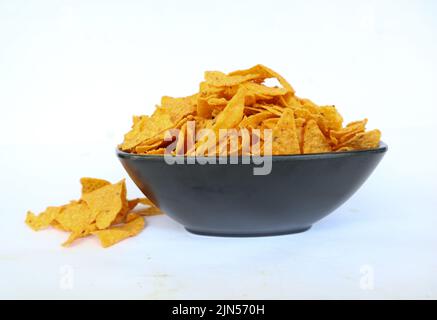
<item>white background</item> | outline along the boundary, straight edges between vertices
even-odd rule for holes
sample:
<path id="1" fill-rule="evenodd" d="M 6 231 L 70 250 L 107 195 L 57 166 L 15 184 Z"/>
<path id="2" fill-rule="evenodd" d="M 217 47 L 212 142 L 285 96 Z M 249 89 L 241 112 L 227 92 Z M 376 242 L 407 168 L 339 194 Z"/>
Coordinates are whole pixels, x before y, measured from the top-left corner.
<path id="1" fill-rule="evenodd" d="M 1 170 L 0 279 L 0 298 L 280 298 L 437 298 L 437 222 L 435 129 L 437 125 L 436 97 L 437 1 L 155 1 L 15 1 L 0 0 L 0 166 Z M 205 70 L 229 71 L 250 66 L 260 62 L 280 72 L 294 85 L 298 95 L 322 104 L 335 104 L 347 121 L 369 117 L 369 128 L 380 128 L 390 151 L 370 179 L 344 206 L 303 234 L 268 238 L 232 239 L 201 237 L 188 234 L 181 226 L 164 216 L 150 218 L 143 233 L 110 249 L 101 249 L 95 239 L 87 239 L 68 249 L 59 247 L 67 235 L 57 231 L 33 232 L 23 224 L 26 210 L 40 211 L 49 205 L 59 205 L 79 196 L 79 177 L 94 176 L 116 181 L 126 176 L 114 153 L 114 149 L 130 126 L 132 114 L 149 114 L 162 95 L 185 96 L 195 92 Z M 131 197 L 140 196 L 138 189 L 129 181 L 128 190 Z"/>

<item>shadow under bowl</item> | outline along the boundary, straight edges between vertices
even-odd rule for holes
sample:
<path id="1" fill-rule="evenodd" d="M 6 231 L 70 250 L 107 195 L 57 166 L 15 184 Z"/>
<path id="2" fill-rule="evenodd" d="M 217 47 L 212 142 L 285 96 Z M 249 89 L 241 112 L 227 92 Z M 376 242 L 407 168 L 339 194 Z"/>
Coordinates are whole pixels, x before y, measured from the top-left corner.
<path id="1" fill-rule="evenodd" d="M 335 210 L 354 194 L 371 174 L 387 151 L 387 145 L 382 142 L 377 149 L 332 153 L 280 156 L 271 156 L 271 172 L 266 175 L 254 175 L 254 168 L 261 167 L 251 160 L 249 164 L 242 164 L 242 157 L 238 157 L 238 164 L 201 164 L 197 162 L 193 164 L 168 164 L 163 156 L 151 156 L 130 154 L 117 150 L 117 155 L 129 175 L 144 194 L 170 217 L 180 223 L 190 232 L 201 235 L 220 236 L 268 236 L 295 233 L 306 231 L 315 223 Z M 188 160 L 181 156 L 178 160 Z"/>

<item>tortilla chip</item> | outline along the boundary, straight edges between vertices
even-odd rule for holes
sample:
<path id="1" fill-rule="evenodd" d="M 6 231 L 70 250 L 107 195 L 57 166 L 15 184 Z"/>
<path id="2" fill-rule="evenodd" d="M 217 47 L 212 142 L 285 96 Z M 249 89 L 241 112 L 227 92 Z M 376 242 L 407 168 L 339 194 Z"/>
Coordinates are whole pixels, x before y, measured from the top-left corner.
<path id="1" fill-rule="evenodd" d="M 232 76 L 230 76 L 218 71 L 209 71 L 205 72 L 205 79 L 208 84 L 212 86 L 219 87 L 231 87 L 257 78 L 259 76 L 255 74 L 238 75 Z"/>
<path id="2" fill-rule="evenodd" d="M 68 247 L 75 241 L 79 239 L 87 237 L 91 235 L 91 232 L 93 232 L 97 230 L 97 228 L 95 224 L 92 224 L 88 226 L 85 229 L 81 231 L 74 231 L 70 234 L 68 238 L 61 246 Z"/>
<path id="3" fill-rule="evenodd" d="M 356 135 L 365 131 L 365 127 L 367 123 L 367 119 L 363 119 L 365 120 L 357 121 L 348 124 L 345 128 L 342 128 L 338 130 L 332 130 L 329 134 L 332 141 L 333 141 L 335 145 L 341 145 L 353 138 Z"/>
<path id="4" fill-rule="evenodd" d="M 41 213 L 37 216 L 35 214 L 30 211 L 28 211 L 25 222 L 31 228 L 36 231 L 38 231 L 46 228 L 50 226 L 56 218 L 60 212 L 62 208 L 60 207 L 48 207 L 45 211 Z"/>
<path id="5" fill-rule="evenodd" d="M 321 106 L 318 111 L 319 111 L 322 116 L 322 117 L 318 119 L 323 119 L 323 121 L 319 121 L 319 125 L 320 125 L 322 130 L 325 134 L 329 134 L 329 130 L 338 130 L 342 128 L 343 119 L 336 109 L 335 106 Z"/>
<path id="6" fill-rule="evenodd" d="M 137 235 L 144 229 L 145 225 L 144 217 L 139 216 L 129 216 L 130 221 L 123 225 L 119 226 L 112 227 L 105 230 L 101 230 L 92 232 L 92 234 L 98 237 L 102 246 L 102 247 L 106 248 L 111 246 L 123 240 Z"/>
<path id="7" fill-rule="evenodd" d="M 290 84 L 280 75 L 271 69 L 267 67 L 260 64 L 257 65 L 251 68 L 244 70 L 239 70 L 232 72 L 228 74 L 229 76 L 255 74 L 259 77 L 255 79 L 263 80 L 269 78 L 276 78 L 285 89 L 294 94 L 294 90 Z"/>
<path id="8" fill-rule="evenodd" d="M 80 182 L 82 186 L 82 195 L 96 190 L 100 188 L 110 184 L 110 182 L 106 180 L 94 178 L 86 177 L 80 179 Z"/>
<path id="9" fill-rule="evenodd" d="M 137 210 L 133 213 L 143 216 L 152 216 L 164 214 L 159 208 L 153 206 L 148 208 Z"/>
<path id="10" fill-rule="evenodd" d="M 290 109 L 286 109 L 283 113 L 277 124 L 273 130 L 272 151 L 273 155 L 288 154 L 300 154 L 299 140 L 298 139 L 295 123 L 294 112 Z"/>
<path id="11" fill-rule="evenodd" d="M 255 114 L 248 117 L 242 120 L 239 125 L 240 128 L 255 128 L 262 122 L 270 118 L 274 117 L 276 116 L 269 112 L 262 112 Z"/>
<path id="12" fill-rule="evenodd" d="M 243 117 L 244 113 L 244 102 L 246 94 L 246 90 L 240 89 L 237 93 L 228 104 L 225 108 L 217 117 L 213 129 L 217 130 L 220 129 L 224 129 L 235 128 L 241 121 Z"/>
<path id="13" fill-rule="evenodd" d="M 98 229 L 105 229 L 110 226 L 117 216 L 122 210 L 123 206 L 123 201 L 122 197 L 125 186 L 125 181 L 123 180 L 116 184 L 103 187 L 90 193 L 84 195 L 82 199 L 86 202 L 96 218 L 96 224 Z"/>
<path id="14" fill-rule="evenodd" d="M 339 149 L 343 149 L 344 152 L 344 147 L 351 148 L 354 150 L 375 149 L 379 146 L 379 144 L 381 136 L 381 132 L 377 129 L 366 132 L 360 133 L 356 135 L 350 140 L 344 143 Z"/>
<path id="15" fill-rule="evenodd" d="M 308 154 L 314 153 L 318 153 L 331 152 L 331 148 L 328 142 L 322 132 L 319 128 L 317 124 L 314 120 L 309 120 L 306 125 L 304 129 L 303 138 L 303 153 Z"/>
<path id="16" fill-rule="evenodd" d="M 63 207 L 57 216 L 56 221 L 61 225 L 63 229 L 74 232 L 81 232 L 87 228 L 96 218 L 95 214 L 90 208 L 86 202 L 82 201 L 74 201 L 69 204 Z"/>

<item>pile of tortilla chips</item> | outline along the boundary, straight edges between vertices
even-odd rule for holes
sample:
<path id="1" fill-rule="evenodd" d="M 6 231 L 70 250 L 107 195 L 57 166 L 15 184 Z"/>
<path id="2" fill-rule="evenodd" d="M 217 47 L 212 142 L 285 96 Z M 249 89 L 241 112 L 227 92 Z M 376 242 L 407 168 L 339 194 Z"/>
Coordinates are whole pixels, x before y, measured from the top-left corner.
<path id="1" fill-rule="evenodd" d="M 132 200 L 127 200 L 126 195 L 126 187 L 124 179 L 114 185 L 105 180 L 92 178 L 81 178 L 82 190 L 82 194 L 79 200 L 72 201 L 68 204 L 57 207 L 49 207 L 43 212 L 37 216 L 31 212 L 27 212 L 26 224 L 37 232 L 50 226 L 63 231 L 70 232 L 70 236 L 62 246 L 70 246 L 75 240 L 89 236 L 94 235 L 98 237 L 103 247 L 109 247 L 127 238 L 135 236 L 141 232 L 145 227 L 144 216 L 148 216 L 161 214 L 161 211 L 156 207 L 146 198 L 139 198 Z M 138 203 L 149 207 L 136 210 Z"/>
<path id="2" fill-rule="evenodd" d="M 198 155 L 204 152 L 203 144 L 207 143 L 205 139 L 197 141 L 193 149 L 180 149 L 190 137 L 187 128 L 188 121 L 195 121 L 195 130 L 208 129 L 216 131 L 220 129 L 247 129 L 253 140 L 252 133 L 272 129 L 271 144 L 272 155 L 300 154 L 334 152 L 370 149 L 378 147 L 381 134 L 379 130 L 365 131 L 367 119 L 352 122 L 343 127 L 343 118 L 333 105 L 319 106 L 309 100 L 297 97 L 293 88 L 284 78 L 274 71 L 262 65 L 257 65 L 249 69 L 236 71 L 227 74 L 217 71 L 209 71 L 205 73 L 205 80 L 200 83 L 199 93 L 181 98 L 163 97 L 160 105 L 151 116 L 134 116 L 132 130 L 125 135 L 124 141 L 119 147 L 122 151 L 138 154 L 164 154 L 166 147 L 171 143 L 164 138 L 169 129 L 179 129 L 178 142 L 175 153 L 183 150 L 182 155 Z M 270 78 L 276 78 L 280 86 L 272 87 L 264 85 L 264 81 Z M 257 137 L 263 150 L 264 137 L 262 134 Z M 239 139 L 239 155 L 244 150 L 241 146 L 243 139 Z M 217 155 L 221 155 L 221 149 L 216 147 Z"/>

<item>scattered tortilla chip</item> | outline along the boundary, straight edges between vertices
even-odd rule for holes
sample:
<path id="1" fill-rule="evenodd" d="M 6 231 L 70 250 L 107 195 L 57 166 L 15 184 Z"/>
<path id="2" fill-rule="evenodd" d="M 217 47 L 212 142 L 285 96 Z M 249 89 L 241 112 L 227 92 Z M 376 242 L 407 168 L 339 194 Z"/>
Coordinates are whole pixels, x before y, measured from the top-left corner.
<path id="1" fill-rule="evenodd" d="M 137 199 L 129 200 L 128 203 L 129 207 L 129 211 L 135 210 L 134 209 L 138 206 L 136 205 L 141 204 L 147 206 L 155 206 L 149 199 L 145 198 L 135 198 Z"/>
<path id="2" fill-rule="evenodd" d="M 150 208 L 141 209 L 134 212 L 136 214 L 143 216 L 152 216 L 164 214 L 159 208 L 155 207 L 148 207 Z"/>
<path id="3" fill-rule="evenodd" d="M 62 208 L 60 207 L 48 207 L 46 210 L 37 216 L 33 213 L 29 211 L 27 214 L 25 222 L 30 227 L 34 230 L 37 231 L 44 229 L 50 226 L 56 218 L 60 212 Z"/>
<path id="4" fill-rule="evenodd" d="M 105 230 L 101 230 L 92 232 L 92 234 L 98 237 L 102 246 L 102 247 L 106 248 L 111 246 L 121 241 L 130 237 L 136 236 L 138 234 L 143 230 L 145 226 L 145 222 L 143 217 L 138 215 L 136 216 L 128 216 L 129 222 L 121 226 L 112 227 Z"/>
<path id="5" fill-rule="evenodd" d="M 56 221 L 61 225 L 63 229 L 74 232 L 81 232 L 86 229 L 89 225 L 95 221 L 96 217 L 96 213 L 90 208 L 86 202 L 80 201 L 74 201 L 69 204 L 63 207 L 57 216 Z"/>
<path id="6" fill-rule="evenodd" d="M 154 205 L 148 198 L 139 198 L 128 201 L 126 195 L 127 193 L 124 179 L 114 185 L 105 180 L 92 178 L 82 178 L 80 182 L 82 186 L 82 198 L 59 207 L 49 207 L 38 216 L 29 211 L 26 216 L 25 223 L 34 230 L 38 231 L 51 226 L 59 231 L 70 232 L 68 239 L 63 244 L 64 247 L 68 247 L 78 239 L 85 238 L 94 234 L 101 238 L 102 245 L 106 247 L 116 243 L 128 237 L 131 237 L 139 233 L 144 228 L 144 220 L 143 216 L 149 216 L 162 214 L 161 210 L 154 206 Z M 142 208 L 133 211 L 139 203 L 148 207 Z"/>
<path id="7" fill-rule="evenodd" d="M 97 227 L 95 223 L 91 224 L 84 229 L 80 231 L 73 231 L 68 238 L 61 246 L 68 247 L 75 241 L 79 239 L 87 237 L 91 235 L 91 233 L 97 230 Z"/>
<path id="8" fill-rule="evenodd" d="M 98 189 L 102 187 L 106 186 L 110 184 L 110 182 L 106 180 L 93 178 L 85 177 L 80 179 L 80 182 L 82 186 L 82 195 L 89 193 Z"/>
<path id="9" fill-rule="evenodd" d="M 98 229 L 105 229 L 110 226 L 117 216 L 122 210 L 123 207 L 122 194 L 125 182 L 124 180 L 123 180 L 113 185 L 109 185 L 101 188 L 89 194 L 85 194 L 82 198 L 88 205 L 92 209 L 93 213 L 96 218 L 96 224 Z"/>

